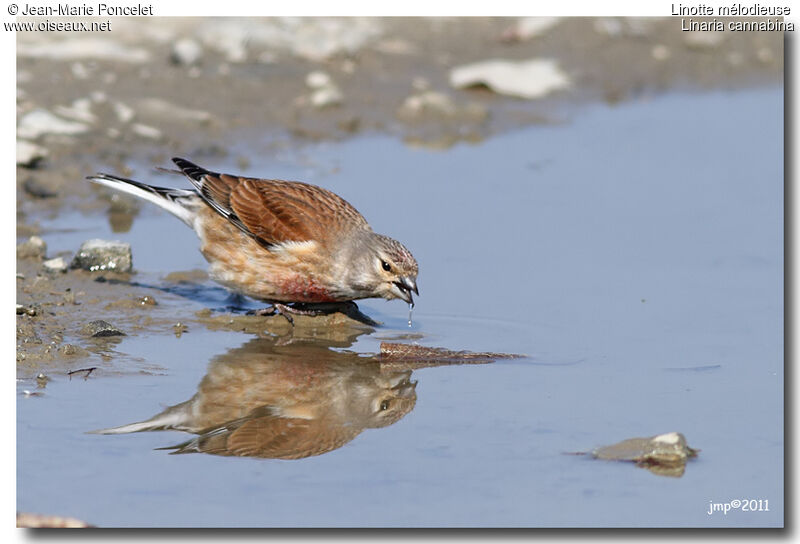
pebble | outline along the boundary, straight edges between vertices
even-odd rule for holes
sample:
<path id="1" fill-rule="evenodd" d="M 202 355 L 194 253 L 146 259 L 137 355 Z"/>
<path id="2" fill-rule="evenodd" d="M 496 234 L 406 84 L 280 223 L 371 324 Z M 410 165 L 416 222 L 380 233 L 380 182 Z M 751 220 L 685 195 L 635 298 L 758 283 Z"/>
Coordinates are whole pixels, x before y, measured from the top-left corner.
<path id="1" fill-rule="evenodd" d="M 58 196 L 58 193 L 55 187 L 56 181 L 47 178 L 43 179 L 38 179 L 34 177 L 28 177 L 23 184 L 23 188 L 27 194 L 36 198 L 52 198 Z"/>
<path id="2" fill-rule="evenodd" d="M 98 239 L 92 239 L 83 243 L 73 259 L 70 267 L 93 271 L 103 271 L 132 272 L 132 257 L 130 244 L 117 241 L 109 241 Z"/>
<path id="3" fill-rule="evenodd" d="M 403 118 L 417 118 L 429 113 L 445 116 L 451 116 L 455 114 L 457 109 L 455 104 L 451 98 L 443 93 L 434 91 L 425 91 L 420 93 L 411 95 L 405 99 L 398 111 L 398 115 Z"/>
<path id="4" fill-rule="evenodd" d="M 88 336 L 95 337 L 121 336 L 125 336 L 126 334 L 116 327 L 108 322 L 103 320 L 95 320 L 84 325 L 81 329 L 81 333 Z"/>
<path id="5" fill-rule="evenodd" d="M 133 133 L 144 138 L 157 140 L 161 138 L 162 134 L 161 131 L 154 127 L 147 125 L 139 123 L 135 123 L 130 127 Z"/>
<path id="6" fill-rule="evenodd" d="M 313 90 L 310 99 L 310 103 L 317 108 L 322 108 L 341 104 L 344 99 L 342 92 L 328 74 L 322 71 L 313 71 L 306 76 L 305 81 L 306 85 Z"/>
<path id="7" fill-rule="evenodd" d="M 79 62 L 74 62 L 70 67 L 71 71 L 73 75 L 76 79 L 88 79 L 90 76 L 90 72 L 83 63 Z"/>
<path id="8" fill-rule="evenodd" d="M 173 44 L 170 56 L 170 60 L 174 63 L 179 65 L 190 66 L 199 63 L 202 57 L 203 51 L 202 46 L 195 40 L 188 38 L 183 38 Z"/>
<path id="9" fill-rule="evenodd" d="M 16 140 L 16 164 L 20 166 L 31 168 L 35 167 L 40 160 L 47 157 L 48 153 L 47 149 L 26 140 Z"/>
<path id="10" fill-rule="evenodd" d="M 62 40 L 45 41 L 33 43 L 17 43 L 17 57 L 41 58 L 59 60 L 100 59 L 133 63 L 144 63 L 150 59 L 150 55 L 146 49 L 125 46 L 114 39 L 86 37 L 88 38 L 73 38 Z"/>
<path id="11" fill-rule="evenodd" d="M 146 98 L 138 102 L 138 108 L 144 114 L 148 114 L 159 118 L 168 117 L 178 120 L 204 123 L 208 122 L 212 119 L 212 115 L 208 111 L 186 108 L 159 98 Z"/>
<path id="12" fill-rule="evenodd" d="M 42 266 L 44 271 L 50 274 L 65 273 L 68 267 L 66 261 L 61 257 L 57 257 L 52 259 L 45 261 Z"/>
<path id="13" fill-rule="evenodd" d="M 315 90 L 310 97 L 311 104 L 315 107 L 320 109 L 325 107 L 338 105 L 342 103 L 344 99 L 343 95 L 339 89 L 335 86 L 331 86 Z"/>
<path id="14" fill-rule="evenodd" d="M 79 346 L 72 344 L 67 343 L 59 347 L 58 351 L 61 355 L 66 356 L 88 356 L 89 352 Z M 119 333 L 124 334 L 125 333 Z"/>
<path id="15" fill-rule="evenodd" d="M 571 85 L 568 77 L 559 67 L 557 61 L 550 59 L 536 59 L 525 61 L 511 61 L 499 59 L 494 59 L 461 66 L 452 69 L 449 76 L 450 83 L 453 87 L 462 88 L 483 84 L 498 93 L 528 99 L 537 99 L 557 90 L 565 89 Z"/>
<path id="16" fill-rule="evenodd" d="M 20 304 L 16 304 L 16 315 L 22 315 L 35 316 L 39 313 L 39 309 L 38 305 L 30 305 L 28 306 Z"/>
<path id="17" fill-rule="evenodd" d="M 38 236 L 31 236 L 27 241 L 22 243 L 17 246 L 17 258 L 42 258 L 46 255 L 47 247 L 45 242 Z"/>
<path id="18" fill-rule="evenodd" d="M 118 101 L 116 101 L 112 104 L 112 108 L 119 121 L 124 124 L 126 124 L 132 120 L 135 116 L 135 110 L 123 103 Z"/>
<path id="19" fill-rule="evenodd" d="M 17 128 L 17 136 L 21 138 L 31 139 L 35 139 L 45 134 L 53 134 L 70 135 L 83 133 L 88 131 L 89 127 L 83 123 L 65 120 L 44 109 L 36 109 L 22 117 Z"/>
<path id="20" fill-rule="evenodd" d="M 54 109 L 57 114 L 63 117 L 76 121 L 91 124 L 95 122 L 97 118 L 91 111 L 91 99 L 87 98 L 82 98 L 74 101 L 71 106 L 56 106 Z"/>
<path id="21" fill-rule="evenodd" d="M 305 82 L 308 87 L 312 89 L 317 89 L 332 85 L 333 83 L 331 78 L 326 72 L 322 71 L 313 71 L 308 74 L 305 79 Z"/>

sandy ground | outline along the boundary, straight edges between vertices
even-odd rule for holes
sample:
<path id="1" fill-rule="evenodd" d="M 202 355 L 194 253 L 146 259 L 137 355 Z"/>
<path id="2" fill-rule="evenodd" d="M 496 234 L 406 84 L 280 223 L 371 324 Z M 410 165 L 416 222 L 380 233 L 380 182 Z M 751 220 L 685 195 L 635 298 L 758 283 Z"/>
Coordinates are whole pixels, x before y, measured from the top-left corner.
<path id="1" fill-rule="evenodd" d="M 109 203 L 107 193 L 78 180 L 102 168 L 130 175 L 129 160 L 164 165 L 172 155 L 187 156 L 201 163 L 216 156 L 234 157 L 245 174 L 250 160 L 240 147 L 247 134 L 274 135 L 257 153 L 288 147 L 309 139 L 340 139 L 367 132 L 388 133 L 415 145 L 445 148 L 459 141 L 478 141 L 527 124 L 563 122 L 559 111 L 598 101 L 613 103 L 678 90 L 729 89 L 782 82 L 784 37 L 780 33 L 680 32 L 680 19 L 573 18 L 541 21 L 501 18 L 279 19 L 150 19 L 114 19 L 111 33 L 18 33 L 17 99 L 18 141 L 33 144 L 33 153 L 17 167 L 18 243 L 39 232 L 38 218 L 70 209 L 97 210 L 115 206 L 119 222 L 131 221 L 136 209 L 124 199 Z M 41 268 L 45 255 L 17 259 L 17 362 L 20 377 L 50 371 L 63 372 L 112 358 L 120 336 L 92 337 L 83 331 L 85 324 L 99 318 L 112 322 L 127 334 L 180 334 L 183 327 L 205 326 L 264 331 L 265 317 L 197 315 L 150 303 L 171 295 L 129 283 L 132 276 L 74 270 L 50 275 Z M 457 89 L 450 83 L 454 68 L 489 59 L 516 61 L 545 58 L 555 67 L 562 86 L 531 101 L 497 92 L 482 85 Z M 267 327 L 287 328 L 284 318 L 266 318 Z M 96 281 L 99 275 L 115 281 Z"/>

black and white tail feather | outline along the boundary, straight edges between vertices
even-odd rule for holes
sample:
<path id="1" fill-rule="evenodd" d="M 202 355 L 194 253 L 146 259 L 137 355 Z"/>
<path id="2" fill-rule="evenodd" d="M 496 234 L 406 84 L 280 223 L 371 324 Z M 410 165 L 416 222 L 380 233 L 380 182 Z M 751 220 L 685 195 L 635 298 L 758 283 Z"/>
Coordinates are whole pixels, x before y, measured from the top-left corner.
<path id="1" fill-rule="evenodd" d="M 109 188 L 141 198 L 158 206 L 179 218 L 190 227 L 194 228 L 194 222 L 198 201 L 198 196 L 202 198 L 203 180 L 204 176 L 212 173 L 184 159 L 177 158 L 172 159 L 181 170 L 159 169 L 166 172 L 185 175 L 196 189 L 180 189 L 159 187 L 146 184 L 130 179 L 104 173 L 86 177 L 91 181 Z"/>
<path id="2" fill-rule="evenodd" d="M 141 198 L 158 206 L 179 218 L 192 228 L 195 215 L 195 206 L 192 201 L 196 201 L 197 193 L 193 190 L 166 188 L 149 185 L 133 180 L 104 173 L 100 173 L 86 178 L 96 183 L 112 189 Z"/>

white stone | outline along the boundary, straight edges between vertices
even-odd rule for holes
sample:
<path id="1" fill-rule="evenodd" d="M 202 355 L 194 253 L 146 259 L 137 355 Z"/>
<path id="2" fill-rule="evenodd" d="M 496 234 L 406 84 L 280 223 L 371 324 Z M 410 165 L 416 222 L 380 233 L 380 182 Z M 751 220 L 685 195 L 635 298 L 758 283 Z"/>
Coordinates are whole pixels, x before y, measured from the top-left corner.
<path id="1" fill-rule="evenodd" d="M 63 40 L 32 43 L 17 43 L 17 57 L 44 58 L 55 60 L 99 59 L 134 63 L 144 63 L 150 59 L 150 55 L 145 49 L 128 47 L 114 40 L 103 38 L 85 37 L 87 38 L 71 38 Z"/>
<path id="2" fill-rule="evenodd" d="M 310 88 L 317 89 L 328 86 L 332 84 L 332 80 L 330 76 L 325 72 L 321 71 L 313 71 L 306 76 L 305 81 L 306 85 Z"/>
<path id="3" fill-rule="evenodd" d="M 186 121 L 193 121 L 202 123 L 210 121 L 212 117 L 210 113 L 202 110 L 191 109 L 180 106 L 159 98 L 146 98 L 139 101 L 138 106 L 140 111 L 160 118 L 165 117 Z"/>
<path id="4" fill-rule="evenodd" d="M 161 131 L 154 127 L 146 125 L 140 123 L 136 123 L 131 126 L 131 130 L 139 136 L 150 139 L 160 139 L 162 135 Z"/>
<path id="5" fill-rule="evenodd" d="M 76 62 L 71 65 L 71 71 L 74 77 L 78 79 L 89 79 L 90 75 L 89 71 L 82 62 Z"/>
<path id="6" fill-rule="evenodd" d="M 189 38 L 182 38 L 172 45 L 171 57 L 172 61 L 178 64 L 190 66 L 197 63 L 201 60 L 203 52 L 202 46 L 194 40 Z"/>
<path id="7" fill-rule="evenodd" d="M 326 87 L 315 90 L 312 94 L 310 99 L 313 106 L 317 108 L 323 108 L 329 106 L 338 105 L 342 103 L 344 98 L 340 90 L 335 86 L 331 85 Z"/>
<path id="8" fill-rule="evenodd" d="M 43 263 L 43 267 L 46 272 L 58 273 L 59 272 L 66 272 L 67 268 L 67 264 L 62 257 L 57 257 L 52 259 L 48 260 Z"/>
<path id="9" fill-rule="evenodd" d="M 669 444 L 676 444 L 680 443 L 681 438 L 679 433 L 675 432 L 671 432 L 653 437 L 652 442 L 659 442 Z"/>
<path id="10" fill-rule="evenodd" d="M 47 157 L 48 151 L 44 148 L 33 143 L 23 140 L 16 140 L 16 165 L 30 166 L 40 159 Z"/>
<path id="11" fill-rule="evenodd" d="M 540 98 L 554 91 L 567 88 L 570 84 L 569 78 L 558 66 L 556 61 L 549 59 L 536 59 L 525 61 L 511 61 L 494 59 L 453 68 L 450 73 L 450 84 L 457 88 L 463 88 L 483 84 L 498 93 L 529 99 Z"/>
<path id="12" fill-rule="evenodd" d="M 135 116 L 135 110 L 121 102 L 115 101 L 112 106 L 113 110 L 120 122 L 125 124 L 133 120 Z"/>
<path id="13" fill-rule="evenodd" d="M 88 98 L 82 98 L 74 101 L 71 106 L 56 106 L 54 109 L 57 114 L 72 120 L 90 124 L 94 123 L 97 119 L 91 110 L 91 100 Z"/>
<path id="14" fill-rule="evenodd" d="M 53 134 L 70 135 L 83 133 L 88 131 L 89 127 L 82 123 L 65 120 L 43 109 L 37 109 L 28 113 L 21 119 L 17 128 L 17 136 L 21 138 L 34 139 L 45 134 Z"/>

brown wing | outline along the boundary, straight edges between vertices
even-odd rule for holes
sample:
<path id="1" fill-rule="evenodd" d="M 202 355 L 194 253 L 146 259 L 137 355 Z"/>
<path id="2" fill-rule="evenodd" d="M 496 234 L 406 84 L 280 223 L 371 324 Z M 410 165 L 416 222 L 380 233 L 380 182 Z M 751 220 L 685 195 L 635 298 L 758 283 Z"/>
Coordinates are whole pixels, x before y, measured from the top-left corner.
<path id="1" fill-rule="evenodd" d="M 242 177 L 211 172 L 183 159 L 173 158 L 174 162 L 191 181 L 207 204 L 265 247 L 289 241 L 323 240 L 353 228 L 370 229 L 366 221 L 354 207 L 331 191 L 307 183 Z"/>
<path id="2" fill-rule="evenodd" d="M 351 441 L 361 432 L 361 428 L 316 420 L 309 420 L 297 418 L 285 418 L 273 415 L 262 415 L 257 417 L 249 416 L 228 423 L 224 426 L 210 431 L 174 448 L 176 454 L 184 453 L 201 452 L 215 455 L 289 459 L 296 459 L 323 454 L 338 448 Z"/>

